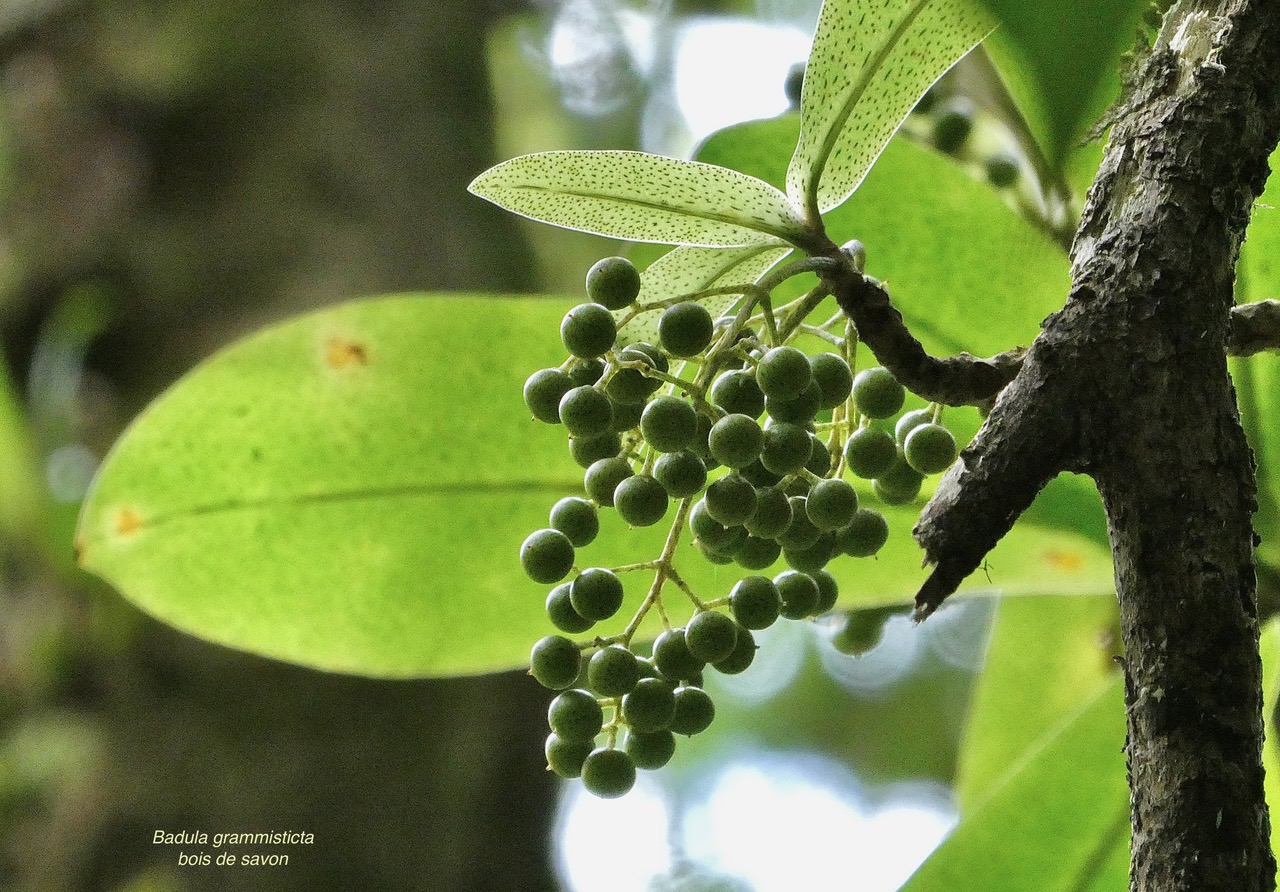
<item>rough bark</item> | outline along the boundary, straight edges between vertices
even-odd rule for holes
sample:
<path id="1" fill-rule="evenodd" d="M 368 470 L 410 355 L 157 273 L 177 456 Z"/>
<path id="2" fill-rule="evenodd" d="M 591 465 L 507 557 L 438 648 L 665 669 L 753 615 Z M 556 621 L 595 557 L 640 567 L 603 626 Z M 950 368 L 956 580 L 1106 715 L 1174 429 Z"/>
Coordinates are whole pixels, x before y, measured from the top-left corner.
<path id="1" fill-rule="evenodd" d="M 931 611 L 969 574 L 1048 480 L 1065 469 L 1094 477 L 1107 509 L 1124 634 L 1133 842 L 1131 888 L 1143 892 L 1273 890 L 1275 869 L 1262 783 L 1262 722 L 1255 570 L 1252 561 L 1253 471 L 1226 365 L 1234 267 L 1253 202 L 1266 183 L 1267 158 L 1280 136 L 1280 5 L 1269 0 L 1179 2 L 1169 13 L 1156 45 L 1135 74 L 1136 91 L 1116 115 L 1110 143 L 1073 246 L 1073 286 L 1064 310 L 1050 318 L 979 435 L 947 476 L 916 530 L 934 572 L 917 600 L 922 615 Z"/>

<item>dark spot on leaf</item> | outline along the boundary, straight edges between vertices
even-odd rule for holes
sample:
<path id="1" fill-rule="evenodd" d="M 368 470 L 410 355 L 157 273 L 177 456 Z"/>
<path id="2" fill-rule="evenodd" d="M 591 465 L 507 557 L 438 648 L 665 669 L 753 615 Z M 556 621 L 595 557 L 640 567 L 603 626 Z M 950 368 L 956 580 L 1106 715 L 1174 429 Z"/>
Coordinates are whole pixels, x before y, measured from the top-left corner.
<path id="1" fill-rule="evenodd" d="M 358 342 L 340 338 L 332 338 L 328 343 L 325 350 L 325 362 L 331 369 L 340 370 L 356 366 L 367 366 L 369 361 L 367 348 L 362 344 Z"/>
<path id="2" fill-rule="evenodd" d="M 137 533 L 142 528 L 142 519 L 135 510 L 128 508 L 124 508 L 117 511 L 114 517 L 113 524 L 114 531 L 118 536 L 126 537 Z"/>

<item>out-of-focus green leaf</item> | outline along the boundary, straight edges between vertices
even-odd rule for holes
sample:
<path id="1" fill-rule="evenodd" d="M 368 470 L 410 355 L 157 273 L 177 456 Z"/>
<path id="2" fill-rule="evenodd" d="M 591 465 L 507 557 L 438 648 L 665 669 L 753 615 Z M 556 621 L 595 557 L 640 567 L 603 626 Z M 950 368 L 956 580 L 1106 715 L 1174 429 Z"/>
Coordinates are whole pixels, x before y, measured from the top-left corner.
<path id="1" fill-rule="evenodd" d="M 636 302 L 643 304 L 695 293 L 716 287 L 755 283 L 766 272 L 790 253 L 790 248 L 768 245 L 733 248 L 676 247 L 648 265 L 641 275 L 641 289 Z M 621 343 L 658 342 L 657 325 L 664 310 L 652 309 L 638 314 L 629 320 L 619 334 Z M 716 318 L 740 300 L 739 295 L 714 295 L 699 302 Z M 629 315 L 628 310 L 614 312 L 619 319 Z"/>
<path id="2" fill-rule="evenodd" d="M 1134 45 L 1138 24 L 1149 0 L 981 0 L 1002 23 L 985 45 L 999 68 L 1013 97 L 1052 166 L 1059 168 L 1118 92 L 1120 56 Z"/>
<path id="3" fill-rule="evenodd" d="M 1060 248 L 1005 205 L 991 186 L 977 181 L 944 157 L 901 138 L 891 142 L 852 198 L 825 218 L 829 235 L 838 243 L 856 237 L 867 243 L 869 272 L 884 280 L 913 332 L 931 349 L 949 353 L 964 350 L 986 355 L 1032 341 L 1044 316 L 1062 306 L 1069 287 L 1069 263 Z M 799 123 L 794 115 L 740 125 L 711 136 L 697 156 L 708 163 L 732 167 L 771 183 L 781 183 Z"/>
<path id="4" fill-rule="evenodd" d="M 957 890 L 1067 892 L 1083 889 L 1124 888 L 1111 877 L 1120 861 L 1116 850 L 1124 846 L 1128 824 L 1128 793 L 1122 747 L 1124 736 L 1123 684 L 1118 676 L 1100 688 L 1063 722 L 1044 733 L 978 808 L 962 817 L 956 829 L 903 888 L 905 892 L 953 892 Z"/>
<path id="5" fill-rule="evenodd" d="M 47 545 L 46 533 L 50 522 L 50 500 L 43 481 L 28 421 L 15 391 L 8 369 L 0 365 L 0 531 L 5 537 L 25 544 L 43 547 Z"/>
<path id="6" fill-rule="evenodd" d="M 813 217 L 843 203 L 856 189 L 923 92 L 992 30 L 992 20 L 967 0 L 893 0 L 871 4 L 860 0 L 826 0 L 822 7 L 802 91 L 800 136 L 786 176 L 787 195 Z"/>
<path id="7" fill-rule="evenodd" d="M 1280 621 L 1273 620 L 1261 629 L 1260 640 L 1260 652 L 1263 670 L 1263 713 L 1265 732 L 1263 755 L 1265 798 L 1272 815 L 1280 815 L 1280 744 L 1277 740 L 1276 710 L 1280 699 Z M 1273 852 L 1280 851 L 1280 821 L 1273 819 L 1271 826 L 1271 847 Z"/>
<path id="8" fill-rule="evenodd" d="M 711 247 L 786 243 L 803 237 L 805 228 L 788 198 L 774 187 L 733 170 L 651 154 L 627 151 L 570 151 L 526 154 L 482 172 L 468 187 L 472 193 L 523 216 L 562 227 L 626 240 Z"/>
<path id="9" fill-rule="evenodd" d="M 1111 658 L 1118 645 L 1118 610 L 1114 594 L 1090 597 L 1005 599 L 1001 602 L 990 641 L 985 667 L 979 676 L 962 747 L 956 782 L 962 813 L 968 813 L 999 789 L 1001 782 L 1044 737 L 1114 680 L 1118 669 Z"/>

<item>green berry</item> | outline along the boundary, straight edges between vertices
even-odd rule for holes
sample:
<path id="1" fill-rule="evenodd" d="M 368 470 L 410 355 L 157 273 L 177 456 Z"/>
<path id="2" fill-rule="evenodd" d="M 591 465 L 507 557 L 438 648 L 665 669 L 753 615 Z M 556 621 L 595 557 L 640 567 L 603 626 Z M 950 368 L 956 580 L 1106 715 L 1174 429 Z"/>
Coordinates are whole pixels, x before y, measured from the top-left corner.
<path id="1" fill-rule="evenodd" d="M 767 395 L 765 403 L 766 411 L 773 420 L 780 422 L 787 422 L 804 425 L 812 422 L 820 408 L 822 393 L 816 382 L 812 382 L 796 397 L 784 400 Z"/>
<path id="2" fill-rule="evenodd" d="M 713 457 L 721 464 L 733 469 L 738 469 L 754 461 L 760 454 L 763 441 L 763 432 L 755 420 L 745 415 L 731 414 L 715 422 L 709 433 L 708 446 Z"/>
<path id="3" fill-rule="evenodd" d="M 649 475 L 638 475 L 626 478 L 619 483 L 614 494 L 614 505 L 620 517 L 632 527 L 644 527 L 654 525 L 665 515 L 668 508 L 668 494 L 659 482 Z"/>
<path id="4" fill-rule="evenodd" d="M 750 666 L 754 659 L 757 648 L 754 637 L 749 630 L 739 627 L 733 651 L 728 656 L 712 664 L 718 672 L 728 675 L 740 674 Z"/>
<path id="5" fill-rule="evenodd" d="M 600 568 L 590 568 L 581 572 L 570 584 L 570 600 L 574 610 L 581 616 L 592 621 L 602 621 L 611 618 L 620 608 L 623 600 L 624 592 L 622 583 L 612 571 Z"/>
<path id="6" fill-rule="evenodd" d="M 756 489 L 756 511 L 752 518 L 745 524 L 748 534 L 763 539 L 776 539 L 786 531 L 793 521 L 792 507 L 785 493 L 778 489 L 768 487 Z"/>
<path id="7" fill-rule="evenodd" d="M 638 733 L 633 728 L 626 741 L 624 749 L 638 769 L 656 770 L 669 763 L 675 752 L 676 742 L 672 732 L 664 729 L 650 733 Z"/>
<path id="8" fill-rule="evenodd" d="M 781 422 L 770 424 L 764 431 L 760 454 L 760 462 L 768 470 L 780 475 L 792 474 L 804 467 L 811 456 L 812 447 L 809 432 L 799 424 Z"/>
<path id="9" fill-rule="evenodd" d="M 568 371 L 568 375 L 574 386 L 593 385 L 597 383 L 603 375 L 605 367 L 603 361 L 599 359 L 584 360 L 580 359 L 575 361 Z"/>
<path id="10" fill-rule="evenodd" d="M 546 740 L 545 751 L 548 767 L 557 775 L 566 779 L 572 779 L 580 776 L 583 763 L 594 747 L 592 741 L 575 741 L 565 740 L 555 733 L 550 733 Z"/>
<path id="11" fill-rule="evenodd" d="M 612 347 L 616 339 L 616 322 L 611 312 L 604 306 L 594 303 L 586 303 L 573 308 L 564 318 L 561 325 L 561 338 L 566 349 L 575 356 L 584 359 L 592 359 L 602 356 Z"/>
<path id="12" fill-rule="evenodd" d="M 954 435 L 944 426 L 934 423 L 926 423 L 915 428 L 907 436 L 903 446 L 905 460 L 914 470 L 925 475 L 938 473 L 950 467 L 957 457 L 957 445 Z"/>
<path id="13" fill-rule="evenodd" d="M 613 418 L 612 404 L 607 396 L 593 386 L 580 386 L 569 390 L 562 398 L 559 404 L 559 417 L 571 435 L 577 437 L 591 438 L 600 436 L 610 431 Z"/>
<path id="14" fill-rule="evenodd" d="M 676 689 L 674 694 L 676 705 L 675 713 L 670 724 L 670 731 L 687 736 L 700 733 L 710 726 L 714 718 L 715 712 L 714 703 L 708 694 L 700 687 L 683 686 Z"/>
<path id="15" fill-rule="evenodd" d="M 744 370 L 734 370 L 720 375 L 713 384 L 710 393 L 710 401 L 730 414 L 741 414 L 754 419 L 759 417 L 764 411 L 764 396 L 754 376 Z"/>
<path id="16" fill-rule="evenodd" d="M 820 594 L 817 582 L 806 573 L 795 571 L 785 571 L 774 578 L 774 582 L 782 599 L 781 616 L 795 620 L 802 619 L 810 615 L 819 602 Z"/>
<path id="17" fill-rule="evenodd" d="M 619 484 L 624 480 L 632 476 L 634 472 L 628 460 L 620 456 L 598 460 L 589 466 L 584 476 L 584 487 L 589 497 L 600 505 L 610 507 L 614 506 L 614 495 Z"/>
<path id="18" fill-rule="evenodd" d="M 998 152 L 987 158 L 985 162 L 985 168 L 988 181 L 997 188 L 1008 188 L 1016 183 L 1020 175 L 1020 168 L 1017 158 L 1008 152 Z"/>
<path id="19" fill-rule="evenodd" d="M 902 613 L 904 609 L 897 607 L 882 607 L 851 611 L 846 616 L 843 624 L 832 637 L 832 644 L 839 652 L 854 656 L 859 656 L 869 651 L 877 645 L 882 638 L 885 625 L 889 619 Z"/>
<path id="20" fill-rule="evenodd" d="M 707 475 L 705 464 L 693 452 L 684 451 L 667 453 L 659 457 L 654 465 L 653 476 L 662 486 L 670 497 L 680 499 L 695 495 L 706 485 Z"/>
<path id="21" fill-rule="evenodd" d="M 781 346 L 769 350 L 757 365 L 756 374 L 757 383 L 766 397 L 784 401 L 796 398 L 812 383 L 812 370 L 808 356 L 798 349 L 788 346 Z"/>
<path id="22" fill-rule="evenodd" d="M 774 565 L 782 553 L 782 547 L 774 540 L 748 535 L 734 555 L 736 562 L 742 567 L 752 570 L 762 570 Z"/>
<path id="23" fill-rule="evenodd" d="M 706 662 L 698 659 L 691 654 L 687 645 L 684 628 L 667 629 L 657 637 L 653 647 L 653 661 L 659 672 L 668 678 L 674 680 L 689 680 L 701 673 Z"/>
<path id="24" fill-rule="evenodd" d="M 530 673 L 542 686 L 555 690 L 569 688 L 577 678 L 581 668 L 581 652 L 577 645 L 563 636 L 553 635 L 540 639 L 532 648 L 530 659 Z"/>
<path id="25" fill-rule="evenodd" d="M 617 456 L 621 450 L 621 439 L 618 432 L 610 431 L 595 437 L 569 437 L 569 452 L 576 464 L 585 469 L 601 459 Z M 618 416 L 615 411 L 614 420 L 618 421 Z"/>
<path id="26" fill-rule="evenodd" d="M 805 466 L 807 470 L 820 477 L 824 477 L 830 472 L 832 464 L 831 455 L 827 444 L 815 435 L 810 434 L 811 450 L 810 458 Z"/>
<path id="27" fill-rule="evenodd" d="M 941 151 L 948 154 L 956 152 L 966 141 L 972 129 L 974 112 L 972 103 L 964 97 L 955 97 L 950 100 L 935 113 L 932 135 L 935 146 Z"/>
<path id="28" fill-rule="evenodd" d="M 573 634 L 584 632 L 588 630 L 594 625 L 594 621 L 584 618 L 573 609 L 570 597 L 570 583 L 563 583 L 558 585 L 549 593 L 546 603 L 546 611 L 550 620 L 559 630 Z"/>
<path id="29" fill-rule="evenodd" d="M 933 410 L 929 408 L 922 408 L 905 413 L 899 418 L 895 426 L 894 437 L 897 446 L 902 447 L 908 435 L 918 426 L 932 422 Z"/>
<path id="30" fill-rule="evenodd" d="M 793 550 L 801 550 L 812 546 L 822 533 L 808 517 L 807 506 L 807 498 L 803 496 L 790 496 L 789 501 L 793 514 L 793 521 L 786 531 L 778 539 L 779 543 L 786 549 Z"/>
<path id="31" fill-rule="evenodd" d="M 882 514 L 873 510 L 862 508 L 857 511 L 849 525 L 837 533 L 836 546 L 842 553 L 855 557 L 866 557 L 874 555 L 887 541 L 889 533 L 888 525 Z"/>
<path id="32" fill-rule="evenodd" d="M 580 689 L 571 689 L 561 693 L 552 700 L 548 710 L 548 722 L 551 729 L 560 739 L 567 741 L 590 741 L 599 733 L 603 725 L 603 711 L 596 699 L 590 692 Z"/>
<path id="33" fill-rule="evenodd" d="M 578 497 L 567 497 L 558 501 L 552 508 L 549 516 L 551 527 L 565 534 L 575 548 L 585 547 L 594 541 L 599 531 L 599 522 L 597 508 L 586 500 Z"/>
<path id="34" fill-rule="evenodd" d="M 523 390 L 523 395 L 526 406 L 537 420 L 551 424 L 560 424 L 559 404 L 564 395 L 573 388 L 574 384 L 569 375 L 558 369 L 543 369 L 534 373 L 526 381 Z"/>
<path id="35" fill-rule="evenodd" d="M 651 447 L 660 452 L 668 453 L 682 450 L 689 446 L 697 435 L 698 419 L 694 407 L 686 401 L 676 396 L 661 396 L 649 403 L 644 410 L 640 424 L 642 434 Z"/>
<path id="36" fill-rule="evenodd" d="M 613 400 L 622 403 L 642 403 L 663 384 L 658 378 L 646 374 L 646 368 L 665 373 L 669 370 L 669 363 L 662 351 L 652 344 L 637 342 L 626 347 L 619 352 L 618 357 L 619 362 L 628 362 L 643 363 L 642 367 L 620 367 L 609 380 L 606 391 Z"/>
<path id="37" fill-rule="evenodd" d="M 722 524 L 711 515 L 705 496 L 695 504 L 690 514 L 689 521 L 690 528 L 699 544 L 717 553 L 724 555 L 732 555 L 746 538 L 747 533 L 741 525 L 727 526 Z"/>
<path id="38" fill-rule="evenodd" d="M 839 594 L 838 584 L 834 576 L 827 571 L 822 569 L 809 573 L 817 584 L 819 591 L 819 600 L 813 612 L 816 617 L 830 612 L 836 605 Z"/>
<path id="39" fill-rule="evenodd" d="M 763 576 L 748 576 L 738 582 L 729 593 L 730 605 L 735 621 L 745 629 L 761 630 L 770 627 L 779 618 L 781 606 L 781 596 L 773 581 Z"/>
<path id="40" fill-rule="evenodd" d="M 875 427 L 864 427 L 855 431 L 846 442 L 844 452 L 846 467 L 855 475 L 864 479 L 872 479 L 887 472 L 897 457 L 897 446 L 893 436 L 886 431 Z"/>
<path id="41" fill-rule="evenodd" d="M 924 477 L 908 464 L 900 453 L 891 469 L 873 482 L 873 492 L 886 504 L 893 505 L 908 504 L 919 494 Z"/>
<path id="42" fill-rule="evenodd" d="M 821 394 L 820 408 L 831 409 L 843 403 L 850 396 L 852 385 L 852 373 L 846 361 L 838 355 L 829 352 L 819 354 L 811 358 L 812 374 Z"/>
<path id="43" fill-rule="evenodd" d="M 704 496 L 706 511 L 712 519 L 726 527 L 740 526 L 748 521 L 754 516 L 756 509 L 756 491 L 754 486 L 740 475 L 730 474 L 715 481 L 709 485 Z"/>
<path id="44" fill-rule="evenodd" d="M 632 262 L 622 257 L 615 257 L 602 258 L 592 266 L 586 276 L 586 294 L 592 302 L 605 306 L 608 310 L 621 310 L 633 304 L 640 292 L 641 284 L 640 273 Z"/>
<path id="45" fill-rule="evenodd" d="M 583 764 L 581 775 L 583 783 L 588 791 L 601 798 L 609 799 L 621 797 L 631 790 L 636 780 L 636 765 L 624 750 L 599 748 L 589 754 Z"/>
<path id="46" fill-rule="evenodd" d="M 686 642 L 691 654 L 698 659 L 708 663 L 713 663 L 728 656 L 732 651 L 736 640 L 737 626 L 731 618 L 714 610 L 703 610 L 693 616 L 687 625 L 685 631 Z"/>
<path id="47" fill-rule="evenodd" d="M 781 482 L 782 476 L 768 469 L 758 459 L 738 470 L 738 473 L 759 489 L 774 486 Z"/>
<path id="48" fill-rule="evenodd" d="M 644 401 L 633 403 L 624 403 L 616 402 L 611 398 L 613 413 L 613 419 L 611 423 L 611 430 L 620 434 L 635 429 L 640 423 L 645 405 Z"/>
<path id="49" fill-rule="evenodd" d="M 630 650 L 619 644 L 613 644 L 600 649 L 591 657 L 587 664 L 587 680 L 590 688 L 603 697 L 621 697 L 635 688 L 640 678 L 640 669 L 637 659 Z"/>
<path id="50" fill-rule="evenodd" d="M 733 552 L 725 553 L 711 549 L 704 543 L 699 541 L 694 543 L 696 550 L 702 555 L 705 560 L 714 565 L 722 566 L 734 563 Z M 740 528 L 734 528 L 743 533 L 744 541 L 745 539 L 745 531 Z"/>
<path id="51" fill-rule="evenodd" d="M 792 110 L 798 110 L 801 105 L 803 83 L 806 67 L 805 62 L 796 62 L 789 68 L 784 81 L 784 93 Z"/>
<path id="52" fill-rule="evenodd" d="M 886 418 L 895 414 L 900 410 L 905 399 L 905 389 L 889 370 L 880 366 L 862 370 L 854 379 L 852 389 L 855 406 L 859 412 L 871 418 Z"/>
<path id="53" fill-rule="evenodd" d="M 649 733 L 666 729 L 674 715 L 675 707 L 673 686 L 669 682 L 656 678 L 646 678 L 640 680 L 631 691 L 624 696 L 621 705 L 623 718 L 632 730 L 641 733 Z"/>
<path id="54" fill-rule="evenodd" d="M 858 496 L 852 485 L 842 479 L 825 479 L 813 485 L 807 497 L 806 508 L 808 517 L 819 530 L 832 531 L 846 526 L 851 520 L 858 506 Z"/>
<path id="55" fill-rule="evenodd" d="M 689 450 L 704 460 L 708 471 L 718 466 L 718 462 L 712 457 L 708 445 L 710 430 L 716 420 L 705 414 L 698 413 L 698 432 Z"/>
<path id="56" fill-rule="evenodd" d="M 520 549 L 520 562 L 525 573 L 535 582 L 546 584 L 556 583 L 563 579 L 572 568 L 575 557 L 575 552 L 572 543 L 562 532 L 552 529 L 537 530 L 526 538 Z"/>
<path id="57" fill-rule="evenodd" d="M 830 532 L 821 534 L 813 544 L 803 549 L 792 549 L 784 550 L 784 557 L 788 565 L 798 571 L 811 574 L 824 568 L 836 553 L 835 534 Z"/>
<path id="58" fill-rule="evenodd" d="M 702 352 L 710 343 L 713 333 L 713 321 L 711 315 L 701 304 L 690 301 L 677 304 L 667 309 L 658 320 L 658 332 L 661 345 L 668 352 L 677 357 L 692 357 Z"/>

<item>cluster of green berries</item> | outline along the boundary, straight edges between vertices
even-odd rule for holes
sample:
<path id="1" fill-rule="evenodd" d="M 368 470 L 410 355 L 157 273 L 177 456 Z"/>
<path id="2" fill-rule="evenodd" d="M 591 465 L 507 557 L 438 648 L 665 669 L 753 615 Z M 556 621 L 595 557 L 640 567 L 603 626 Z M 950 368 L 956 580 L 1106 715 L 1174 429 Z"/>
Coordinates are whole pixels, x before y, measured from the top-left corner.
<path id="1" fill-rule="evenodd" d="M 956 458 L 956 442 L 931 409 L 905 413 L 892 434 L 871 423 L 900 412 L 906 392 L 886 369 L 877 367 L 853 374 L 849 355 L 831 352 L 811 356 L 786 343 L 766 345 L 741 316 L 717 321 L 697 298 L 636 305 L 642 282 L 634 266 L 622 258 L 605 258 L 586 276 L 589 301 L 565 315 L 560 334 L 570 358 L 560 367 L 536 371 L 523 387 L 526 406 L 537 420 L 566 427 L 571 457 L 584 469 L 583 496 L 567 496 L 552 507 L 548 527 L 532 533 L 521 547 L 520 560 L 528 577 L 551 587 L 545 611 L 558 632 L 536 642 L 531 655 L 531 673 L 543 686 L 560 692 L 551 703 L 546 754 L 549 767 L 564 778 L 581 777 L 588 790 L 603 797 L 621 796 L 633 785 L 637 768 L 658 769 L 673 756 L 676 735 L 696 734 L 710 725 L 715 707 L 701 685 L 707 666 L 727 675 L 747 670 L 757 650 L 753 634 L 781 619 L 802 620 L 832 611 L 839 597 L 836 581 L 824 568 L 836 556 L 871 557 L 887 542 L 889 527 L 881 512 L 863 505 L 844 471 L 869 480 L 879 501 L 898 505 L 915 499 L 925 475 L 944 470 Z M 660 560 L 623 568 L 577 567 L 577 552 L 597 539 L 600 509 L 613 508 L 630 527 L 650 527 L 667 517 L 677 505 L 669 542 Z M 737 564 L 749 573 L 726 596 L 704 603 L 682 582 L 672 563 L 675 543 L 686 530 L 703 556 L 716 564 Z M 656 577 L 646 599 L 620 634 L 572 640 L 618 615 L 625 599 L 621 573 L 649 569 Z M 658 310 L 657 343 L 619 343 L 619 323 Z M 644 657 L 633 652 L 630 639 L 655 603 L 665 628 Z M 684 591 L 694 610 L 685 625 L 672 625 L 673 609 L 661 596 L 665 582 Z M 782 559 L 791 568 L 774 576 L 757 575 Z"/>

